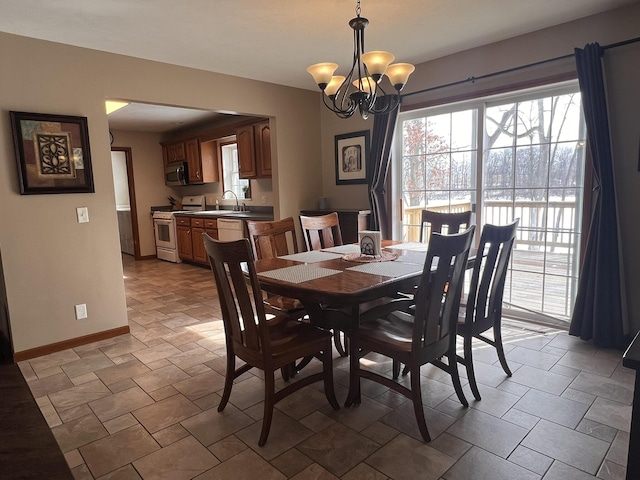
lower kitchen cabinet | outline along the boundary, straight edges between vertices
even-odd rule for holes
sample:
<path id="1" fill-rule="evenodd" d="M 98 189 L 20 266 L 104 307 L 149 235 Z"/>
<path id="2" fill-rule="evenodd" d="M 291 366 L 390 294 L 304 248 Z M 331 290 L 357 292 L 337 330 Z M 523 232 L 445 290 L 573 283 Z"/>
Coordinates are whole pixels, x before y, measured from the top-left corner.
<path id="1" fill-rule="evenodd" d="M 184 261 L 199 263 L 204 265 L 208 265 L 208 258 L 204 247 L 203 236 L 205 232 L 215 239 L 218 239 L 217 223 L 217 219 L 195 217 L 193 216 L 182 216 L 176 215 L 177 245 L 180 258 Z"/>

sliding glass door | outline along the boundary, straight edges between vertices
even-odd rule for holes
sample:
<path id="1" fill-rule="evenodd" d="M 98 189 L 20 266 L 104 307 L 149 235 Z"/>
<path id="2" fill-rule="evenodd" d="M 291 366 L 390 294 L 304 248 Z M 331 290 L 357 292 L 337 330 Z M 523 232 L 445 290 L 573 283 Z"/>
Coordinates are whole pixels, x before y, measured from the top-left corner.
<path id="1" fill-rule="evenodd" d="M 577 85 L 564 85 L 556 87 L 467 103 L 401 113 L 396 131 L 394 173 L 394 198 L 398 200 L 394 224 L 394 237 L 418 242 L 421 210 L 458 211 L 472 209 L 479 231 L 484 223 L 505 224 L 519 217 L 518 235 L 504 299 L 510 315 L 544 321 L 569 322 L 577 286 L 579 251 L 581 236 L 584 172 L 585 131 Z"/>

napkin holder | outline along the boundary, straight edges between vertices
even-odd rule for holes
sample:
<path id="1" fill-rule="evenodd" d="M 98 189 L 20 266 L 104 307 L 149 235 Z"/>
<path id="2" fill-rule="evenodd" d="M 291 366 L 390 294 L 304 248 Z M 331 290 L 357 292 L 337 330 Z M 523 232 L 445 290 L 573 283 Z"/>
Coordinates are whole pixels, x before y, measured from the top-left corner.
<path id="1" fill-rule="evenodd" d="M 364 230 L 358 232 L 358 235 L 361 255 L 374 256 L 378 257 L 382 255 L 381 244 L 381 235 L 380 231 Z"/>

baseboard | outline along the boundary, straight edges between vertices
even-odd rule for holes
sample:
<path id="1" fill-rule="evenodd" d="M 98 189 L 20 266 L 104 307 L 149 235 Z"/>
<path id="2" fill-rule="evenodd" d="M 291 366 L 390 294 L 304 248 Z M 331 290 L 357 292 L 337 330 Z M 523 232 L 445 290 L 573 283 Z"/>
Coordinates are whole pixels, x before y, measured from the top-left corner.
<path id="1" fill-rule="evenodd" d="M 46 345 L 39 347 L 14 353 L 13 358 L 15 363 L 72 348 L 99 341 L 130 333 L 129 325 L 88 335 L 74 338 L 51 344 Z"/>

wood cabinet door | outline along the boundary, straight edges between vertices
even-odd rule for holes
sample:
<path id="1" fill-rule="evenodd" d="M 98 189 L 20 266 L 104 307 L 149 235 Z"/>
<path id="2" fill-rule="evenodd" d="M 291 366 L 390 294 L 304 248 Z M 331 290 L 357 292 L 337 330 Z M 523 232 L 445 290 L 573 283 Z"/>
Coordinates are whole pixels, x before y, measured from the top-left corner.
<path id="1" fill-rule="evenodd" d="M 248 126 L 239 127 L 236 131 L 236 137 L 238 157 L 239 167 L 239 178 L 254 178 L 257 176 L 255 156 L 255 146 L 253 125 L 246 125 Z"/>
<path id="2" fill-rule="evenodd" d="M 254 125 L 255 145 L 256 153 L 257 175 L 259 177 L 271 177 L 272 175 L 270 131 L 270 126 L 269 121 L 267 121 Z"/>
<path id="3" fill-rule="evenodd" d="M 193 260 L 193 246 L 192 241 L 191 228 L 187 226 L 177 225 L 176 229 L 177 233 L 177 242 L 178 252 L 181 259 L 186 260 Z"/>
<path id="4" fill-rule="evenodd" d="M 203 239 L 204 228 L 196 227 L 192 227 L 193 255 L 193 260 L 202 263 L 207 263 L 208 261 Z"/>
<path id="5" fill-rule="evenodd" d="M 203 183 L 199 145 L 197 137 L 186 141 L 185 143 L 186 159 L 188 166 L 188 173 L 189 183 Z"/>

